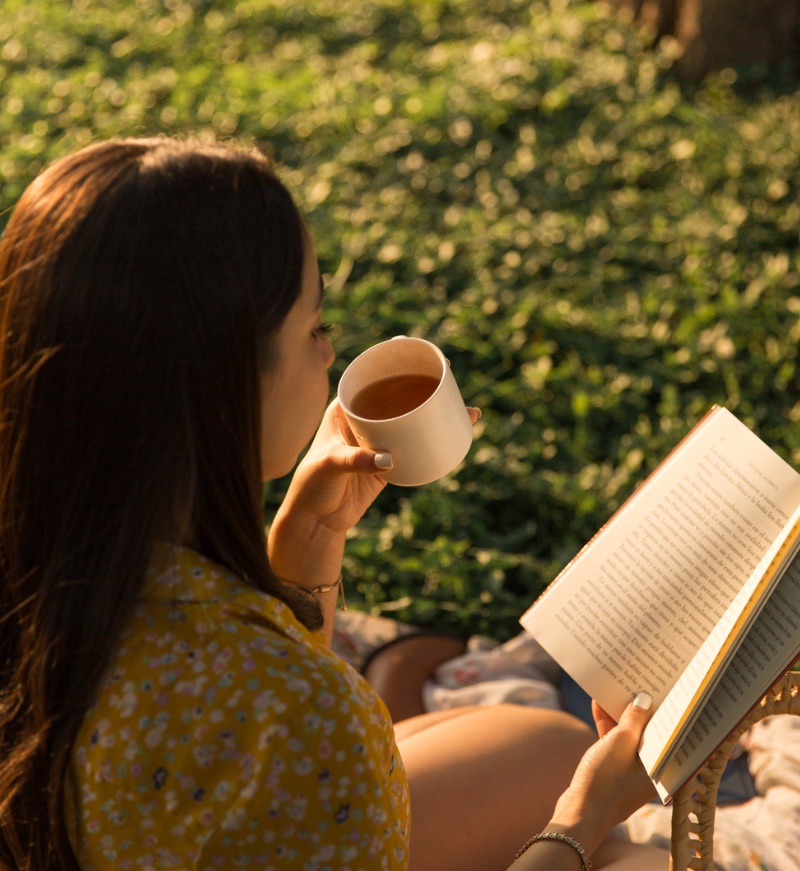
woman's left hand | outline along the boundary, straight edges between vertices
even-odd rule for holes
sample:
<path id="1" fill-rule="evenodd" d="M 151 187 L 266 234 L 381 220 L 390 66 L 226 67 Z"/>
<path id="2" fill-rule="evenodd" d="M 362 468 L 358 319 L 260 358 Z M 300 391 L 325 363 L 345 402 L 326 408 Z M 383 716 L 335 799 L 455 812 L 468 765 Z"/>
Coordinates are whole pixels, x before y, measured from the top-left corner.
<path id="1" fill-rule="evenodd" d="M 386 484 L 376 463 L 386 462 L 387 455 L 356 446 L 355 440 L 338 403 L 335 399 L 327 408 L 320 426 L 306 454 L 296 468 L 285 497 L 271 524 L 268 541 L 270 563 L 278 576 L 307 587 L 333 583 L 340 573 L 346 534 L 360 519 Z"/>
<path id="2" fill-rule="evenodd" d="M 386 484 L 383 474 L 391 468 L 391 455 L 359 446 L 336 399 L 328 407 L 316 435 L 304 457 L 297 467 L 278 515 L 299 514 L 336 534 L 345 535 L 360 519 Z M 482 415 L 478 408 L 468 408 L 470 417 L 474 424 Z"/>
<path id="3" fill-rule="evenodd" d="M 390 460 L 389 455 L 358 447 L 337 400 L 334 400 L 327 408 L 320 426 L 306 454 L 296 468 L 280 511 L 301 512 L 335 533 L 345 534 L 357 523 L 385 485 L 378 463 Z"/>
<path id="4" fill-rule="evenodd" d="M 338 402 L 334 400 L 327 408 L 320 426 L 306 454 L 298 465 L 284 499 L 271 525 L 268 540 L 269 559 L 273 570 L 279 577 L 309 589 L 335 583 L 340 574 L 346 536 L 387 484 L 383 475 L 391 466 L 391 455 L 358 446 Z M 324 633 L 331 638 L 334 598 L 328 595 L 323 603 Z M 473 423 L 480 417 L 479 409 L 468 409 Z"/>

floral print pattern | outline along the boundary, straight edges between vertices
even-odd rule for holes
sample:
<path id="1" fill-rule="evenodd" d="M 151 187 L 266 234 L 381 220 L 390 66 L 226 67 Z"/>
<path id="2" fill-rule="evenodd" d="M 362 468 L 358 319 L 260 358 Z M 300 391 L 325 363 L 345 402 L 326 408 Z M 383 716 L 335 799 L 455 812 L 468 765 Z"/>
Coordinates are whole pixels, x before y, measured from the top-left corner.
<path id="1" fill-rule="evenodd" d="M 158 545 L 141 598 L 74 744 L 65 798 L 70 839 L 84 871 L 246 868 L 306 871 L 367 871 L 408 868 L 409 791 L 387 709 L 363 679 L 325 646 L 322 637 L 305 629 L 282 602 L 241 582 L 224 569 L 189 549 Z"/>

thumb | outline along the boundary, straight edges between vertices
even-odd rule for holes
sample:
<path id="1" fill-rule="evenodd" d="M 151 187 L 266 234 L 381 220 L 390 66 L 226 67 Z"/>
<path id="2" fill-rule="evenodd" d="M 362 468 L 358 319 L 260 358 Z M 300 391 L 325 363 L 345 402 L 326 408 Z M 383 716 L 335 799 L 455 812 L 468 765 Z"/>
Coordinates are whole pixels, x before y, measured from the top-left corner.
<path id="1" fill-rule="evenodd" d="M 393 469 L 393 458 L 391 453 L 386 451 L 379 451 L 375 452 L 370 450 L 365 450 L 361 453 L 367 454 L 363 461 L 365 465 L 364 471 L 379 472 L 384 472 Z"/>
<path id="2" fill-rule="evenodd" d="M 619 725 L 631 726 L 636 733 L 641 732 L 649 719 L 652 706 L 652 700 L 648 693 L 640 691 L 626 708 L 619 720 Z M 600 706 L 596 700 L 592 700 L 592 712 L 599 738 L 604 736 L 618 725 L 617 721 Z M 636 725 L 641 721 L 645 725 Z"/>
<path id="3" fill-rule="evenodd" d="M 623 712 L 619 722 L 619 726 L 630 729 L 633 734 L 640 740 L 643 732 L 652 715 L 652 698 L 647 692 L 639 692 Z"/>
<path id="4" fill-rule="evenodd" d="M 623 717 L 627 713 L 634 717 L 643 718 L 645 722 L 649 719 L 652 709 L 652 697 L 646 692 L 643 691 L 636 694 L 630 705 L 627 707 Z"/>
<path id="5" fill-rule="evenodd" d="M 384 451 L 375 451 L 369 448 L 351 447 L 347 449 L 347 467 L 354 472 L 364 474 L 374 474 L 384 472 L 393 468 L 393 459 L 391 453 Z"/>

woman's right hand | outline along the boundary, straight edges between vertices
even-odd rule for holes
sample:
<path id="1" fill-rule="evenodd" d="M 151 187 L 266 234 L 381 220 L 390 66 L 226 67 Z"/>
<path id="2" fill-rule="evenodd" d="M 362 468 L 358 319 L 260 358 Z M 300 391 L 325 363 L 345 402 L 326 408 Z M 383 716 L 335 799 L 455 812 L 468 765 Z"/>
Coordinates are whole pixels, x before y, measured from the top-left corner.
<path id="1" fill-rule="evenodd" d="M 574 774 L 570 785 L 558 800 L 549 829 L 570 834 L 591 854 L 612 829 L 640 807 L 656 796 L 655 789 L 638 756 L 638 750 L 644 729 L 652 714 L 650 696 L 641 692 L 625 709 L 618 724 L 593 701 L 593 713 L 600 737 L 584 755 Z"/>

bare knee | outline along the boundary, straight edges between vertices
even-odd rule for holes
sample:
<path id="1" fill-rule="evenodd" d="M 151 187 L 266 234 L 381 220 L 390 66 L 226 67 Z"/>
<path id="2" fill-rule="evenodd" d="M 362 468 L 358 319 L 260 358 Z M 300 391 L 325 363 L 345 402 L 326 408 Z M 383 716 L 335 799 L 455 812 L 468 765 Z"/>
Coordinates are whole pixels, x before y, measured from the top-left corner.
<path id="1" fill-rule="evenodd" d="M 569 782 L 579 759 L 595 739 L 592 729 L 564 712 L 509 705 L 470 708 L 459 716 L 441 720 L 398 741 L 408 774 L 412 808 L 412 868 L 416 871 L 432 869 L 478 869 L 507 868 L 509 853 L 549 820 L 555 801 Z"/>
<path id="2" fill-rule="evenodd" d="M 400 638 L 377 651 L 364 667 L 362 673 L 385 702 L 394 723 L 423 713 L 422 687 L 424 683 L 434 672 L 438 665 L 463 653 L 465 648 L 464 640 L 451 636 L 421 633 Z"/>

